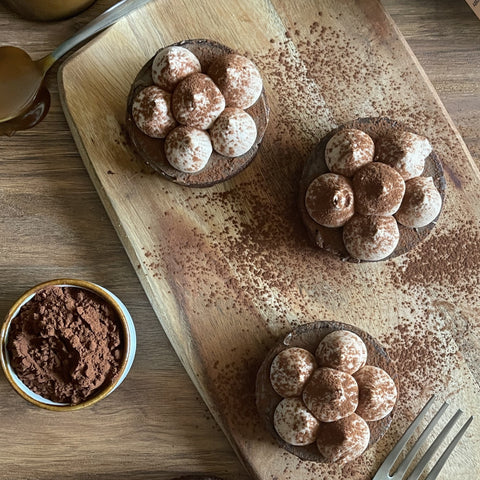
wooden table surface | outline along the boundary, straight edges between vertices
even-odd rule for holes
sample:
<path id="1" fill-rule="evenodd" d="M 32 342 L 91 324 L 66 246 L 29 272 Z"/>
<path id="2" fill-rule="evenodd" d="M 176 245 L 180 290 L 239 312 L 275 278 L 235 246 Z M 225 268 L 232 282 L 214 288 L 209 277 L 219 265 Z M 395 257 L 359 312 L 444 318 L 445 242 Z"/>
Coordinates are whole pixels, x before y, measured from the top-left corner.
<path id="1" fill-rule="evenodd" d="M 0 479 L 160 479 L 168 479 L 178 473 L 206 472 L 230 479 L 244 479 L 248 477 L 193 386 L 168 341 L 152 309 L 83 165 L 60 106 L 56 78 L 58 65 L 48 73 L 47 83 L 52 94 L 52 106 L 48 117 L 36 128 L 9 138 L 0 136 L 0 255 L 2 266 L 0 297 L 0 316 L 4 315 L 15 299 L 26 289 L 39 282 L 58 277 L 82 278 L 101 284 L 119 296 L 129 308 L 137 327 L 138 342 L 136 359 L 129 375 L 121 387 L 101 403 L 84 411 L 61 414 L 42 410 L 25 403 L 9 386 L 4 376 L 0 374 Z M 384 0 L 384 5 L 397 24 L 433 84 L 476 161 L 480 166 L 480 44 L 480 22 L 463 0 Z M 56 23 L 44 24 L 24 21 L 0 4 L 0 43 L 24 47 L 35 58 L 50 51 L 61 41 L 115 2 L 111 0 L 98 0 L 95 5 L 75 18 Z"/>

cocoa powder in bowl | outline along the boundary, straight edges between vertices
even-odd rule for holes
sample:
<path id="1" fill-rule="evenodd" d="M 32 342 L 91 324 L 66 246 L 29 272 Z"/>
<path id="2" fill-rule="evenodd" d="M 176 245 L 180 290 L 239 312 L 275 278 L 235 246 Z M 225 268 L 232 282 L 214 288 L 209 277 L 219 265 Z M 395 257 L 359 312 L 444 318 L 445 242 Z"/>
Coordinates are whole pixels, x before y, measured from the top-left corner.
<path id="1" fill-rule="evenodd" d="M 54 402 L 76 405 L 85 401 L 112 384 L 118 376 L 124 354 L 124 340 L 120 323 L 116 312 L 109 304 L 93 292 L 86 289 L 72 286 L 47 286 L 39 291 L 21 307 L 18 313 L 12 320 L 8 336 L 7 349 L 11 366 L 21 381 L 35 393 Z"/>

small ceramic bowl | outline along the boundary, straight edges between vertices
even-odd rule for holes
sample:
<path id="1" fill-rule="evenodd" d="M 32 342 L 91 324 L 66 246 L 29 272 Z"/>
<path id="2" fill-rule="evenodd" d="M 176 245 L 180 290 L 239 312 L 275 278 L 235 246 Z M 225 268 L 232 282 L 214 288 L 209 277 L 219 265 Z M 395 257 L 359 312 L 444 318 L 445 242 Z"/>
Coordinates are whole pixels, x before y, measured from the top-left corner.
<path id="1" fill-rule="evenodd" d="M 132 318 L 125 306 L 118 297 L 103 287 L 87 281 L 71 279 L 56 279 L 36 285 L 24 293 L 12 306 L 6 316 L 0 332 L 0 363 L 8 380 L 20 396 L 34 405 L 47 409 L 57 411 L 71 411 L 87 407 L 96 403 L 110 394 L 121 384 L 129 372 L 135 356 L 136 348 L 136 332 Z M 30 389 L 20 380 L 11 364 L 7 348 L 9 331 L 13 321 L 20 311 L 21 307 L 31 300 L 37 292 L 51 286 L 64 287 L 73 287 L 89 291 L 95 294 L 108 304 L 115 312 L 119 322 L 124 343 L 118 373 L 113 382 L 109 384 L 78 404 L 58 403 L 41 396 Z"/>

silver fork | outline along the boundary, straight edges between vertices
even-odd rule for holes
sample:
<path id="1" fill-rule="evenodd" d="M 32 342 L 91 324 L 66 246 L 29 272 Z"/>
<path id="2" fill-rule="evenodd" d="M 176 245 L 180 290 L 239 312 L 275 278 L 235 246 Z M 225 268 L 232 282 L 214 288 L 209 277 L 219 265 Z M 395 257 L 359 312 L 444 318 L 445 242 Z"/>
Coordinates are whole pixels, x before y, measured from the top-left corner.
<path id="1" fill-rule="evenodd" d="M 426 439 L 441 417 L 449 405 L 445 402 L 426 427 L 404 459 L 393 474 L 390 474 L 393 467 L 407 443 L 435 400 L 433 395 L 425 406 L 405 432 L 403 436 L 388 455 L 372 480 L 403 480 L 405 473 L 412 463 L 418 451 L 423 445 Z M 419 461 L 412 472 L 406 480 L 418 480 L 424 469 L 439 447 L 462 413 L 459 409 L 443 429 Z M 473 416 L 471 416 L 455 436 L 431 470 L 425 480 L 435 480 L 437 477 L 451 453 L 473 420 Z"/>

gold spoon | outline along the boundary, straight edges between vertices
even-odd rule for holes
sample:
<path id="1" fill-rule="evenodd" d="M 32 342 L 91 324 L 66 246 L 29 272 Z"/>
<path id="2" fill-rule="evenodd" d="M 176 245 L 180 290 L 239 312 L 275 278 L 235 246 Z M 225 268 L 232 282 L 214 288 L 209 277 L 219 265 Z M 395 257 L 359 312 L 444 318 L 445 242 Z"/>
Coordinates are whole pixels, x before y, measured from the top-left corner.
<path id="1" fill-rule="evenodd" d="M 50 95 L 43 83 L 44 78 L 47 72 L 54 63 L 69 51 L 85 40 L 109 26 L 125 15 L 151 0 L 123 0 L 111 7 L 81 29 L 72 37 L 63 42 L 51 53 L 37 60 L 32 60 L 28 53 L 20 48 L 12 46 L 0 46 L 0 135 L 11 135 L 16 131 L 31 128 L 40 122 L 47 114 L 50 103 Z"/>

